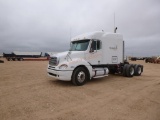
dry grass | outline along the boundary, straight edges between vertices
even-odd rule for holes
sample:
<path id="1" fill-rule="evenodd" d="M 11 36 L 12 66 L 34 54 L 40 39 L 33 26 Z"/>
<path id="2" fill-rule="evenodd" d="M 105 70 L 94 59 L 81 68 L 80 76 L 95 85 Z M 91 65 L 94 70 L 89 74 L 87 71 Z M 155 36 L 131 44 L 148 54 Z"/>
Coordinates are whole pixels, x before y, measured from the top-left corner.
<path id="1" fill-rule="evenodd" d="M 160 64 L 156 64 L 146 63 L 143 61 L 137 61 L 132 63 L 139 63 L 144 65 L 144 71 L 142 76 L 138 77 L 128 78 L 117 75 L 109 75 L 109 77 L 98 79 L 94 79 L 83 86 L 77 87 L 73 86 L 70 82 L 65 82 L 56 80 L 48 77 L 46 72 L 48 61 L 21 61 L 10 61 L 12 62 L 5 61 L 5 63 L 0 63 L 0 120 L 159 120 L 160 118 Z"/>

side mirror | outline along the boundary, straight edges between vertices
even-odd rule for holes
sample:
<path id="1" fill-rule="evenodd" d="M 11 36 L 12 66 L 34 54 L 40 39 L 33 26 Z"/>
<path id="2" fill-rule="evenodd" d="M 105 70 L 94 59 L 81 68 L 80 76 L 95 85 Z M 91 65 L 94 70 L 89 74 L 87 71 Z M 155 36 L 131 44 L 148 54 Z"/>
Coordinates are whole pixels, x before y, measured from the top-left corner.
<path id="1" fill-rule="evenodd" d="M 91 53 L 95 51 L 94 50 L 91 46 L 90 51 Z"/>
<path id="2" fill-rule="evenodd" d="M 94 51 L 93 47 L 94 49 L 93 39 L 91 45 L 90 49 L 90 53 L 94 52 Z"/>

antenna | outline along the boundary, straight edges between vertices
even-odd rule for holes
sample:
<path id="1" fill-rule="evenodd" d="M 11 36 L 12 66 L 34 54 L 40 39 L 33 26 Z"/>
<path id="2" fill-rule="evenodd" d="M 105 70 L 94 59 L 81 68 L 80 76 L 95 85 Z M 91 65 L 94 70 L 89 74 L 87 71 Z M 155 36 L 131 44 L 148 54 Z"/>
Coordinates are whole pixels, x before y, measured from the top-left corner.
<path id="1" fill-rule="evenodd" d="M 115 28 L 115 11 L 114 13 L 114 30 Z"/>
<path id="2" fill-rule="evenodd" d="M 71 41 L 71 26 L 70 28 L 70 43 Z"/>
<path id="3" fill-rule="evenodd" d="M 70 25 L 70 46 L 69 46 L 71 49 L 71 38 L 72 34 L 71 27 Z"/>

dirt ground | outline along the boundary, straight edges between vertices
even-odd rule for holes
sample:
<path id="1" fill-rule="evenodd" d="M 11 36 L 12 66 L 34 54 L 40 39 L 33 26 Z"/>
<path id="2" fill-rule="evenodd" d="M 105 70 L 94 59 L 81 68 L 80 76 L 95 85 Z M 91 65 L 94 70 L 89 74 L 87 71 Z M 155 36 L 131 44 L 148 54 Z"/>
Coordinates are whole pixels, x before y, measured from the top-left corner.
<path id="1" fill-rule="evenodd" d="M 131 63 L 144 64 L 144 71 L 142 75 L 143 76 L 130 78 L 123 77 L 119 75 L 110 75 L 107 77 L 99 79 L 94 79 L 88 82 L 83 86 L 76 87 L 69 82 L 65 82 L 61 81 L 48 77 L 46 72 L 48 61 L 21 61 L 5 61 L 5 63 L 0 63 L 0 120 L 160 120 L 160 64 L 146 63 L 143 61 L 136 61 Z"/>

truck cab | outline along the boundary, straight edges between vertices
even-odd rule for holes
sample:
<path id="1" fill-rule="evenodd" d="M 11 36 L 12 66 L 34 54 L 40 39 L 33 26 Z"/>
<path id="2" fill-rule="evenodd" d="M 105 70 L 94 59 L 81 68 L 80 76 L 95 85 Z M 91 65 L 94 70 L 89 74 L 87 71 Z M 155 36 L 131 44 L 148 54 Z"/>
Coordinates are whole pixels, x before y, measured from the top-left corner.
<path id="1" fill-rule="evenodd" d="M 98 78 L 108 76 L 108 73 L 122 73 L 129 77 L 129 76 L 133 76 L 135 72 L 135 70 L 133 66 L 125 65 L 124 59 L 124 45 L 123 36 L 120 34 L 116 33 L 94 32 L 90 32 L 92 33 L 88 33 L 77 36 L 71 39 L 71 43 L 69 51 L 64 52 L 53 55 L 50 59 L 47 70 L 49 76 L 60 80 L 67 81 L 71 81 L 75 85 L 82 85 L 86 83 L 89 80 L 93 78 Z M 143 66 L 137 66 L 140 70 L 140 75 L 143 70 L 142 71 Z M 124 67 L 125 66 L 125 70 L 123 69 Z M 129 73 L 126 71 L 130 71 Z"/>

